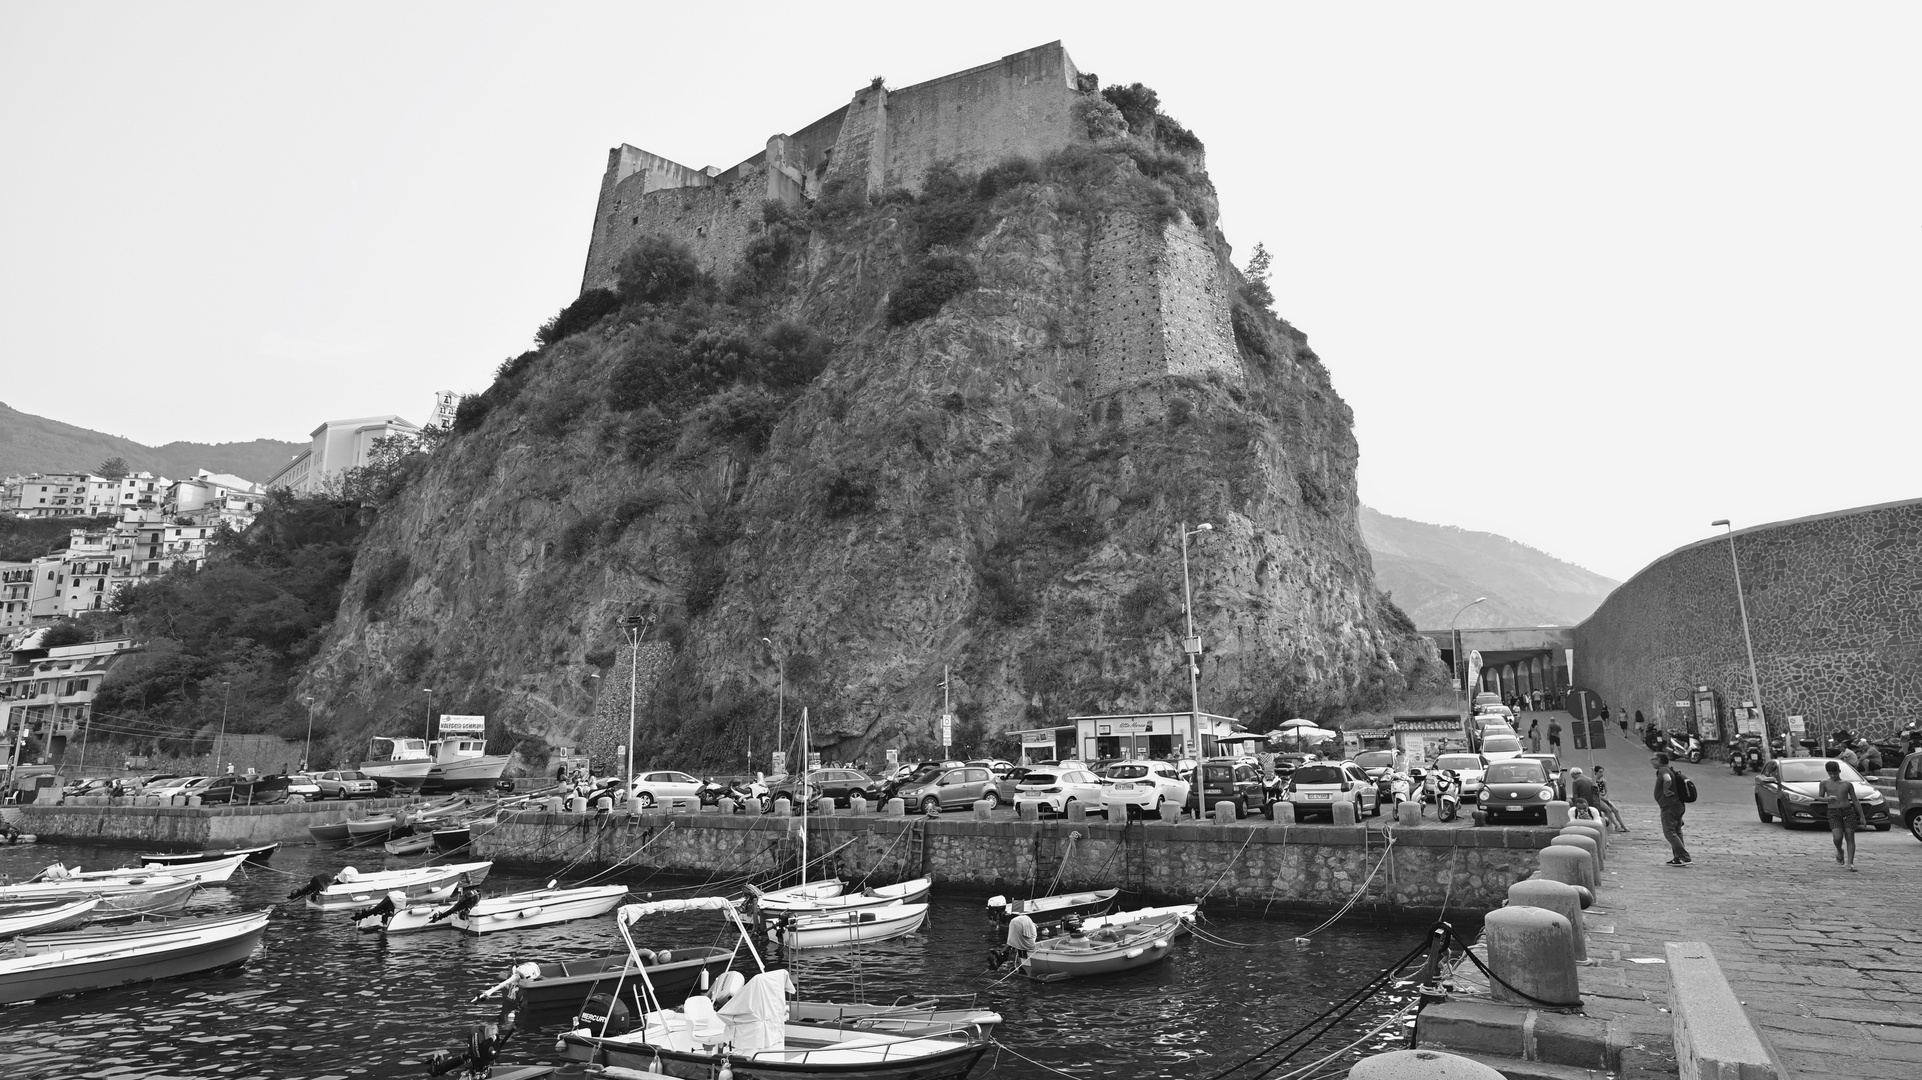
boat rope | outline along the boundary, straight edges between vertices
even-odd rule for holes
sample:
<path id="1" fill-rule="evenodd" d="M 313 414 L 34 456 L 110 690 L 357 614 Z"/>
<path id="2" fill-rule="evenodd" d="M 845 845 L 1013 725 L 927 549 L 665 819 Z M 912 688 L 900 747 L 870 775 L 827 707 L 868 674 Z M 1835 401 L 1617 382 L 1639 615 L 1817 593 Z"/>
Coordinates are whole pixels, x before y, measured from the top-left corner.
<path id="1" fill-rule="evenodd" d="M 1391 1026 L 1405 1022 L 1408 1015 L 1417 1008 L 1418 1002 L 1410 1002 L 1355 1040 L 1311 1064 L 1279 1076 L 1274 1080 L 1306 1080 L 1308 1075 L 1358 1048 Z M 1266 1072 L 1253 1079 L 1259 1080 Z"/>
<path id="2" fill-rule="evenodd" d="M 1068 841 L 1055 868 L 1055 872 L 1045 895 L 1053 895 L 1061 880 L 1066 867 L 1071 857 L 1076 842 L 1080 839 L 1082 834 L 1079 830 L 1072 830 L 1069 834 Z"/>
<path id="3" fill-rule="evenodd" d="M 1315 935 L 1331 926 L 1350 911 L 1366 894 L 1369 887 L 1377 875 L 1386 865 L 1392 854 L 1395 839 L 1391 833 L 1386 838 L 1386 844 L 1381 858 L 1346 903 L 1319 925 L 1296 938 L 1296 944 L 1304 944 Z"/>
<path id="4" fill-rule="evenodd" d="M 1197 923 L 1190 924 L 1189 931 L 1198 938 L 1211 944 L 1228 947 L 1249 949 L 1265 947 L 1257 943 L 1237 942 L 1201 929 L 1198 925 L 1201 913 L 1197 912 Z"/>
<path id="5" fill-rule="evenodd" d="M 1227 865 L 1205 892 L 1195 900 L 1198 905 L 1204 903 L 1209 895 L 1214 891 L 1233 869 L 1245 853 L 1258 830 L 1248 829 L 1248 837 L 1233 859 Z"/>
<path id="6" fill-rule="evenodd" d="M 889 856 L 897 845 L 914 829 L 916 823 L 911 820 L 904 823 L 904 827 L 896 837 L 875 861 L 869 871 L 860 878 L 860 885 L 864 887 L 875 871 L 885 865 Z"/>
<path id="7" fill-rule="evenodd" d="M 1580 1009 L 1584 1002 L 1579 997 L 1572 1002 L 1553 1002 L 1533 996 L 1498 977 L 1473 950 L 1470 944 L 1461 938 L 1448 923 L 1439 924 L 1446 936 L 1462 947 L 1465 957 L 1494 983 L 1498 984 L 1510 992 L 1531 1003 L 1547 1008 L 1562 1010 Z"/>
<path id="8" fill-rule="evenodd" d="M 587 886 L 613 873 L 657 842 L 667 836 L 677 823 L 669 821 L 667 825 L 635 849 L 596 873 L 589 876 L 577 884 L 580 886 Z M 555 877 L 564 876 L 564 870 Z"/>
<path id="9" fill-rule="evenodd" d="M 1011 1055 L 1023 1061 L 1052 1073 L 1071 1078 L 1071 1080 L 1082 1080 L 1075 1075 L 1037 1061 L 1022 1054 L 998 1040 L 992 1040 L 998 1051 L 1005 1050 Z"/>

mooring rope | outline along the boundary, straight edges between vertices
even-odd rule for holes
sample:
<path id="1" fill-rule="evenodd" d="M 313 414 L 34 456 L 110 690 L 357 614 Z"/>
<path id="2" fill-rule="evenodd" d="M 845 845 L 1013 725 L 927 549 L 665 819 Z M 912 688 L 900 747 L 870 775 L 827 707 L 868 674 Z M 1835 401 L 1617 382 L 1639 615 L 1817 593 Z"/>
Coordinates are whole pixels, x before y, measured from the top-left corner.
<path id="1" fill-rule="evenodd" d="M 1390 833 L 1381 858 L 1347 902 L 1324 922 L 1296 938 L 1296 944 L 1303 943 L 1335 923 L 1354 907 L 1366 893 L 1369 886 L 1391 856 L 1395 840 Z"/>

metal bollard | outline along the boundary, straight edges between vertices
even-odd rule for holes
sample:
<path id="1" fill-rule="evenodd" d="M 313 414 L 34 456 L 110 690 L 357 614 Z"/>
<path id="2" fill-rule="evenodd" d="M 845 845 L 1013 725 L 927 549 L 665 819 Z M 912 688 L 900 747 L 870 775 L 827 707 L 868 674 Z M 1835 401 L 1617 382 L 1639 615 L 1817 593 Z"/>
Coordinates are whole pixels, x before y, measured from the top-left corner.
<path id="1" fill-rule="evenodd" d="M 1231 800 L 1219 800 L 1214 805 L 1214 817 L 1217 824 L 1231 823 L 1239 818 L 1237 804 Z"/>
<path id="2" fill-rule="evenodd" d="M 1508 890 L 1508 907 L 1533 907 L 1552 911 L 1566 919 L 1570 923 L 1575 961 L 1580 963 L 1586 962 L 1584 921 L 1581 913 L 1583 906 L 1582 890 L 1561 882 L 1545 880 L 1525 880 L 1511 884 Z"/>
<path id="3" fill-rule="evenodd" d="M 1535 907 L 1505 907 L 1488 913 L 1484 924 L 1489 966 L 1500 981 L 1491 981 L 1491 997 L 1497 1001 L 1536 1007 L 1543 1005 L 1573 1005 L 1579 1001 L 1579 980 L 1573 944 L 1573 931 L 1568 919 L 1552 911 Z"/>
<path id="4" fill-rule="evenodd" d="M 1397 804 L 1395 809 L 1397 824 L 1402 827 L 1417 827 L 1423 822 L 1422 807 L 1419 802 L 1409 800 Z"/>
<path id="5" fill-rule="evenodd" d="M 1592 838 L 1587 836 L 1562 834 L 1553 838 L 1550 843 L 1550 848 L 1569 847 L 1584 851 L 1590 858 L 1594 874 L 1598 881 L 1601 873 L 1601 862 L 1596 843 Z"/>
<path id="6" fill-rule="evenodd" d="M 1343 801 L 1334 804 L 1332 808 L 1332 824 L 1339 826 L 1352 826 L 1357 824 L 1356 807 L 1353 802 Z"/>
<path id="7" fill-rule="evenodd" d="M 1502 1074 L 1493 1068 L 1475 1060 L 1436 1050 L 1417 1049 L 1392 1051 L 1371 1056 L 1358 1061 L 1347 1073 L 1348 1080 L 1503 1080 Z"/>
<path id="8" fill-rule="evenodd" d="M 1546 803 L 1546 820 L 1549 827 L 1559 829 L 1569 824 L 1571 820 L 1571 811 L 1570 804 L 1565 801 L 1557 800 Z"/>
<path id="9" fill-rule="evenodd" d="M 1593 858 L 1589 853 L 1574 847 L 1550 845 L 1537 854 L 1543 878 L 1582 887 L 1595 893 L 1598 884 L 1595 878 Z"/>
<path id="10" fill-rule="evenodd" d="M 974 815 L 977 820 L 991 820 L 992 814 L 992 805 L 985 799 L 974 801 L 973 806 Z"/>
<path id="11" fill-rule="evenodd" d="M 774 802 L 774 816 L 785 817 L 792 816 L 793 809 L 793 805 L 790 799 L 784 797 L 778 798 Z"/>
<path id="12" fill-rule="evenodd" d="M 887 800 L 885 812 L 888 816 L 904 816 L 906 812 L 905 807 L 905 801 L 897 797 Z"/>
<path id="13" fill-rule="evenodd" d="M 1297 820 L 1295 808 L 1291 802 L 1282 801 L 1269 804 L 1269 814 L 1270 820 L 1277 824 L 1293 826 Z"/>
<path id="14" fill-rule="evenodd" d="M 1017 801 L 1015 805 L 1018 817 L 1024 821 L 1035 821 L 1039 819 L 1039 812 L 1040 804 L 1035 802 Z"/>

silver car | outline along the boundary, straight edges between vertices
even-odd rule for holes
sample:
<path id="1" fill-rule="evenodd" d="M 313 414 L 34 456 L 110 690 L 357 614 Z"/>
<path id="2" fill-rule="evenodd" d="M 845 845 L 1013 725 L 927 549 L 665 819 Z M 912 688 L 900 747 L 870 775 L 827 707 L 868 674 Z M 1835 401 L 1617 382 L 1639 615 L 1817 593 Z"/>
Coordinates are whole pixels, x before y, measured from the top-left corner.
<path id="1" fill-rule="evenodd" d="M 897 797 L 902 798 L 907 809 L 925 812 L 968 807 L 978 800 L 986 800 L 992 807 L 1001 804 L 996 779 L 988 767 L 964 767 L 945 770 L 927 779 L 902 788 L 897 793 Z"/>

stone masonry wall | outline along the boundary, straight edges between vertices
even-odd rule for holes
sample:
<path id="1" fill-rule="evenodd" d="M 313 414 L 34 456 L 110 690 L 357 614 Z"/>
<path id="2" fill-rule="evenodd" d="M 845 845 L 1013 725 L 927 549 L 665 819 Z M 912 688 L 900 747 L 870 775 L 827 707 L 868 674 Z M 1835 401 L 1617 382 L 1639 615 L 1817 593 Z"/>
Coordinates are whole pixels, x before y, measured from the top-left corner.
<path id="1" fill-rule="evenodd" d="M 616 185 L 611 194 L 604 195 L 589 252 L 582 290 L 613 287 L 619 258 L 643 235 L 668 235 L 686 244 L 705 269 L 724 274 L 738 262 L 749 239 L 761 229 L 761 208 L 768 194 L 765 165 L 758 162 L 731 172 L 737 179 L 715 185 L 646 190 L 648 172 L 637 172 Z"/>
<path id="2" fill-rule="evenodd" d="M 923 174 L 935 162 L 950 162 L 964 172 L 982 170 L 1012 155 L 1041 159 L 1077 139 L 1071 115 L 1078 71 L 1059 41 L 1006 56 L 995 62 L 886 93 L 886 186 L 918 188 Z"/>
<path id="3" fill-rule="evenodd" d="M 1196 377 L 1217 370 L 1239 386 L 1245 381 L 1229 322 L 1229 305 L 1216 256 L 1201 233 L 1184 218 L 1158 228 L 1155 220 L 1135 211 L 1104 214 L 1092 246 L 1090 262 L 1090 371 L 1084 381 L 1096 399 L 1174 375 Z"/>
<path id="4" fill-rule="evenodd" d="M 1764 705 L 1772 723 L 1796 714 L 1825 729 L 1846 725 L 1870 737 L 1881 737 L 1922 716 L 1922 499 L 1760 526 L 1734 534 Z M 1575 683 L 1596 690 L 1617 712 L 1640 710 L 1650 719 L 1667 719 L 1688 688 L 1708 684 L 1733 705 L 1752 697 L 1727 539 L 1717 538 L 1671 552 L 1617 588 L 1575 632 Z"/>
<path id="5" fill-rule="evenodd" d="M 1218 826 L 1207 824 L 982 821 L 955 815 L 931 819 L 842 813 L 807 820 L 811 858 L 839 848 L 828 868 L 837 873 L 891 881 L 927 874 L 940 884 L 1026 896 L 1034 892 L 1120 886 L 1147 897 L 1186 902 L 1205 895 L 1209 904 L 1320 910 L 1346 903 L 1367 883 L 1365 907 L 1379 913 L 1431 913 L 1439 909 L 1481 911 L 1502 904 L 1508 885 L 1535 872 L 1537 851 L 1553 837 L 1553 830 L 1504 828 L 1387 830 L 1362 826 Z M 475 840 L 479 857 L 506 861 L 611 863 L 721 878 L 744 875 L 771 876 L 798 863 L 800 818 L 659 812 L 636 816 L 520 813 Z M 923 854 L 914 859 L 916 828 L 923 830 Z"/>
<path id="6" fill-rule="evenodd" d="M 54 805 L 26 805 L 19 807 L 21 832 L 37 834 L 41 839 L 157 846 L 217 847 L 274 841 L 308 841 L 310 825 L 331 824 L 366 812 L 414 805 L 410 800 L 367 800 L 294 803 L 265 806 L 212 806 L 192 807 L 127 805 L 123 799 L 120 804 L 77 802 Z"/>

